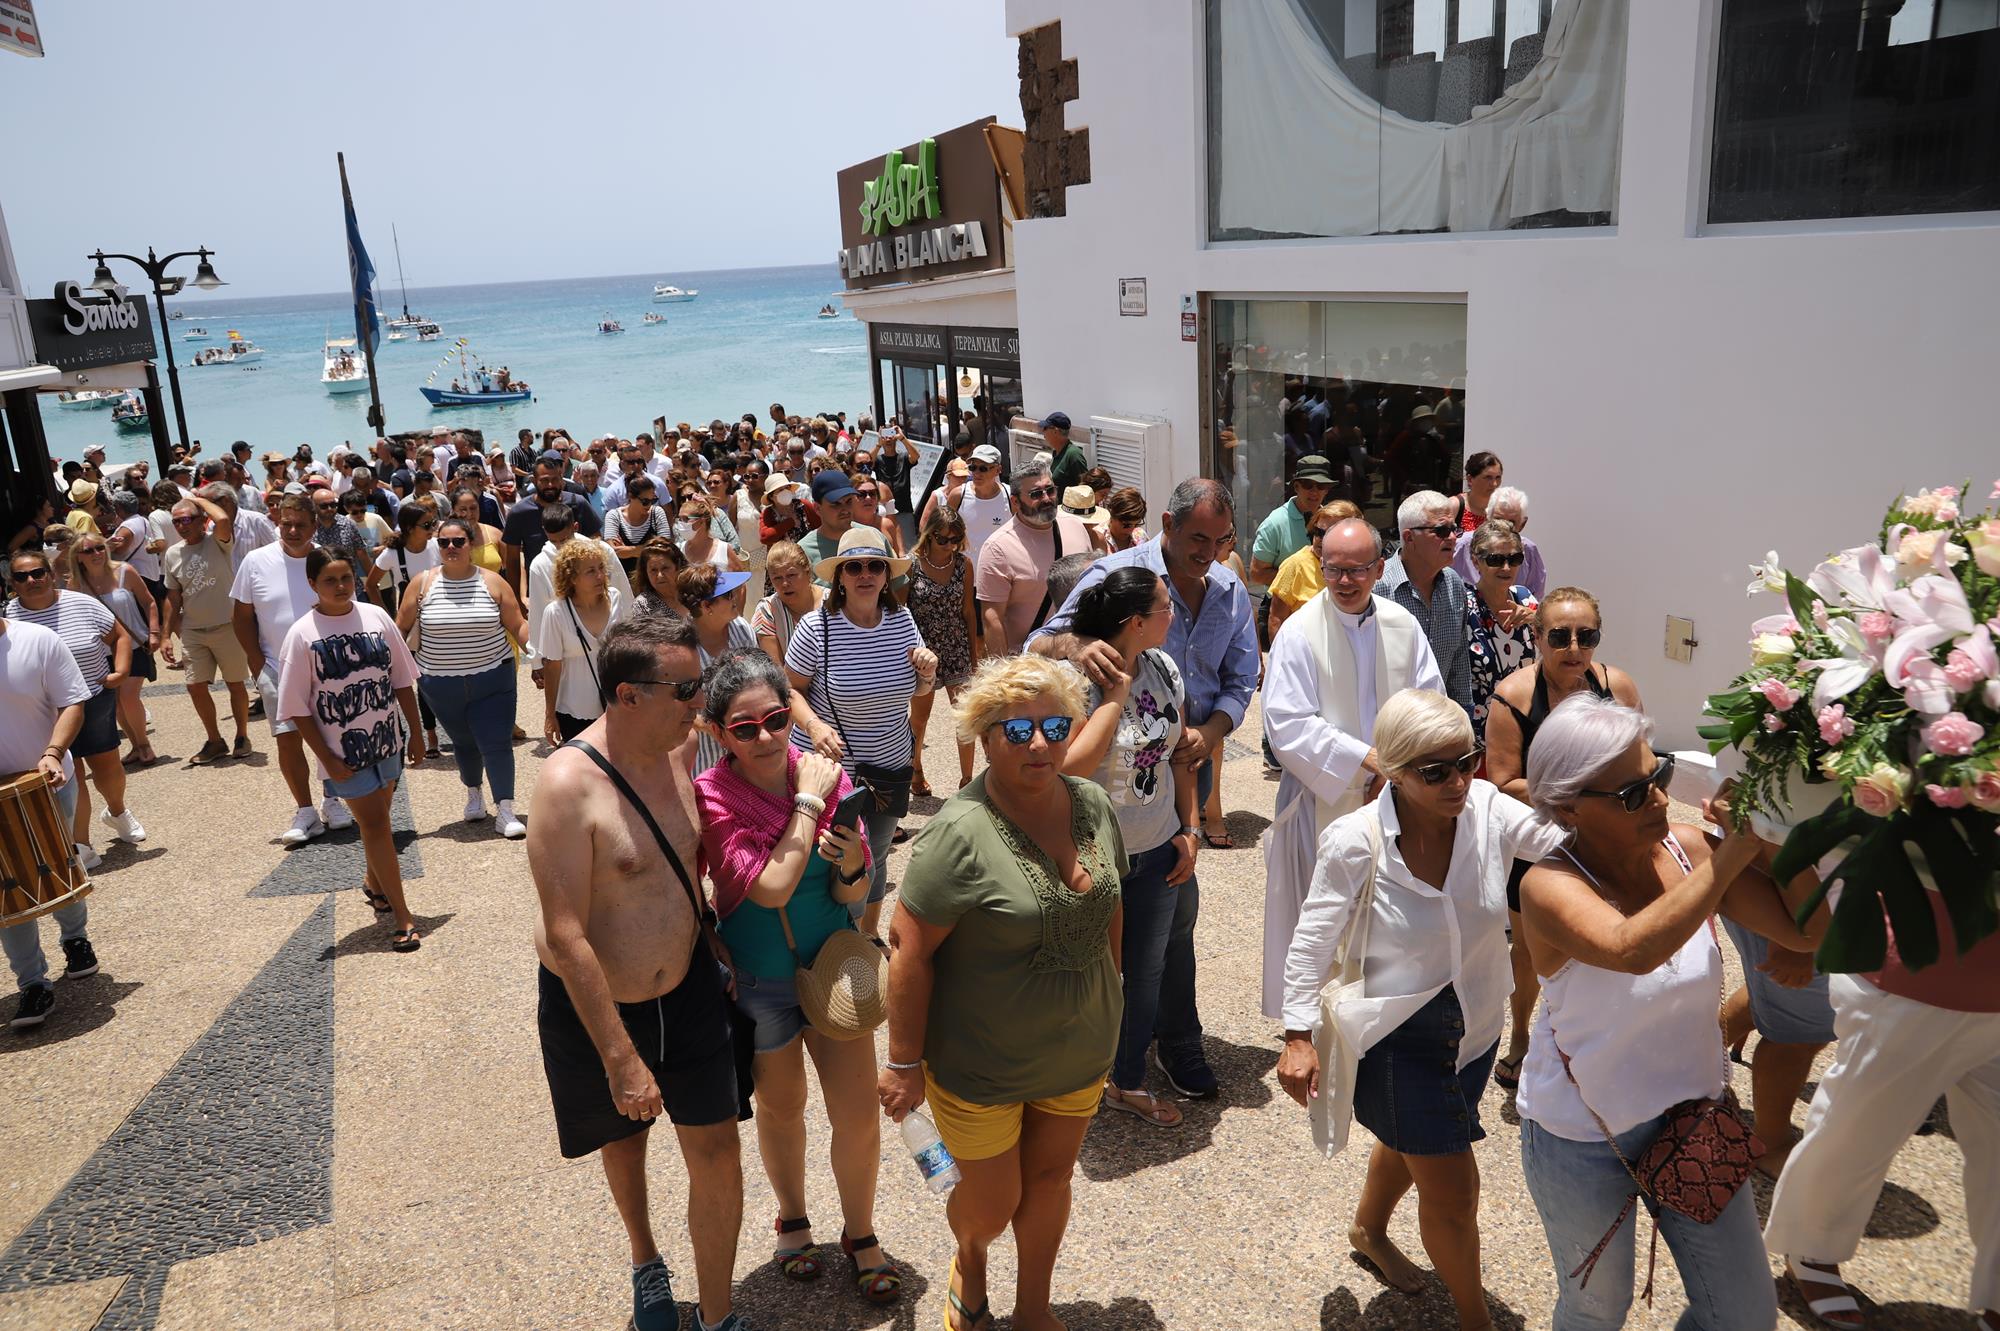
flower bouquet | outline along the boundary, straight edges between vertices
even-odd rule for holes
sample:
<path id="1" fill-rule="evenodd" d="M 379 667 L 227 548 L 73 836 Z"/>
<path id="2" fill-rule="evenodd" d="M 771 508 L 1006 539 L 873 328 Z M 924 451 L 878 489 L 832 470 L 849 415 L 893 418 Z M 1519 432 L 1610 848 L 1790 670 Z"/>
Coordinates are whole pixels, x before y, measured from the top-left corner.
<path id="1" fill-rule="evenodd" d="M 2000 658 L 2000 514 L 1965 514 L 1966 490 L 1939 488 L 1900 497 L 1885 518 L 1878 540 L 1831 555 L 1802 580 L 1783 568 L 1775 551 L 1758 567 L 1748 592 L 1780 592 L 1789 609 L 1753 624 L 1752 667 L 1707 702 L 1700 732 L 1712 754 L 1733 747 L 1743 762 L 1732 806 L 1734 820 L 1769 819 L 1787 832 L 1774 867 L 1781 881 L 1846 848 L 1800 916 L 1802 921 L 1837 881 L 1843 888 L 1817 962 L 1823 972 L 1868 972 L 1882 967 L 1886 953 L 1884 910 L 1894 926 L 1899 956 L 1913 970 L 1937 961 L 1940 943 L 1926 887 L 1939 891 L 1961 953 L 2000 928 Z"/>

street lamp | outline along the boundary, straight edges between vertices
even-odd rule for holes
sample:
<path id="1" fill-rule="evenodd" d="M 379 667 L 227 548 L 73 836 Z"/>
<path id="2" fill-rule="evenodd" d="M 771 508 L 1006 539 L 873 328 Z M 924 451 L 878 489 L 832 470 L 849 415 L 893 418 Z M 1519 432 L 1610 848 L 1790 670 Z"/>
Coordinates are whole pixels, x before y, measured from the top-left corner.
<path id="1" fill-rule="evenodd" d="M 189 444 L 184 405 L 172 349 L 164 300 L 168 294 L 177 294 L 186 282 L 184 278 L 166 276 L 166 267 L 179 258 L 194 256 L 199 260 L 192 284 L 202 290 L 213 290 L 225 284 L 216 273 L 210 261 L 212 253 L 205 246 L 192 251 L 180 251 L 159 258 L 150 246 L 145 257 L 99 250 L 86 256 L 96 262 L 90 286 L 99 291 L 113 291 L 120 285 L 106 262 L 113 257 L 139 265 L 151 282 L 158 315 L 158 336 L 165 353 L 180 445 L 186 450 Z"/>

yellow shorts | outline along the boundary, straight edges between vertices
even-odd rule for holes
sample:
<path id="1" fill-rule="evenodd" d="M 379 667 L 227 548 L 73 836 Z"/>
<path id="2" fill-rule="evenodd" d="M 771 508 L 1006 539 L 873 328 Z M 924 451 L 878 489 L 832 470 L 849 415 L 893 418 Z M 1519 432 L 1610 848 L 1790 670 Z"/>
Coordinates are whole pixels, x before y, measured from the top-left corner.
<path id="1" fill-rule="evenodd" d="M 925 1067 L 926 1100 L 938 1133 L 955 1160 L 982 1160 L 1001 1156 L 1019 1143 L 1025 1107 L 1058 1116 L 1085 1118 L 1094 1117 L 1101 1103 L 1103 1083 L 1102 1076 L 1078 1090 L 1054 1097 L 997 1105 L 984 1105 L 963 1100 L 941 1087 Z"/>

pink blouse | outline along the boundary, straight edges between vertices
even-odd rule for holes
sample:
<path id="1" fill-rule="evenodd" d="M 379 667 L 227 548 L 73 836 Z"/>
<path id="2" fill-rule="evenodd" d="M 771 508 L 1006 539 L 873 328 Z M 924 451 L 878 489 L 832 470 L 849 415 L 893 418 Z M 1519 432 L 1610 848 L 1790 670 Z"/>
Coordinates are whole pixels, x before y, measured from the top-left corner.
<path id="1" fill-rule="evenodd" d="M 788 749 L 787 795 L 779 797 L 747 781 L 736 770 L 734 759 L 728 759 L 700 773 L 694 781 L 702 832 L 702 845 L 714 891 L 714 905 L 718 915 L 726 917 L 747 898 L 751 886 L 762 873 L 794 810 L 792 798 L 797 789 L 797 768 L 802 754 L 796 749 Z M 854 788 L 843 770 L 818 820 L 817 832 L 822 834 L 830 827 L 835 807 Z M 872 869 L 872 855 L 863 837 L 864 866 Z"/>

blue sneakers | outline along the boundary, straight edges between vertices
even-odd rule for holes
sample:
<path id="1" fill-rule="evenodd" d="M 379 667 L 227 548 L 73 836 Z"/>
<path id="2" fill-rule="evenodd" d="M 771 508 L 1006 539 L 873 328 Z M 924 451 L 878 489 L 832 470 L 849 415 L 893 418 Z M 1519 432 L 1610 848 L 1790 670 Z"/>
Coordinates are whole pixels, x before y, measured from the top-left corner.
<path id="1" fill-rule="evenodd" d="M 632 1275 L 634 1298 L 632 1325 L 635 1331 L 679 1331 L 680 1317 L 670 1281 L 672 1276 L 661 1257 L 656 1258 L 634 1269 Z"/>
<path id="2" fill-rule="evenodd" d="M 1208 1064 L 1199 1045 L 1172 1049 L 1156 1044 L 1154 1053 L 1156 1065 L 1175 1094 L 1184 1098 L 1200 1100 L 1214 1098 L 1219 1093 L 1219 1080 Z"/>

